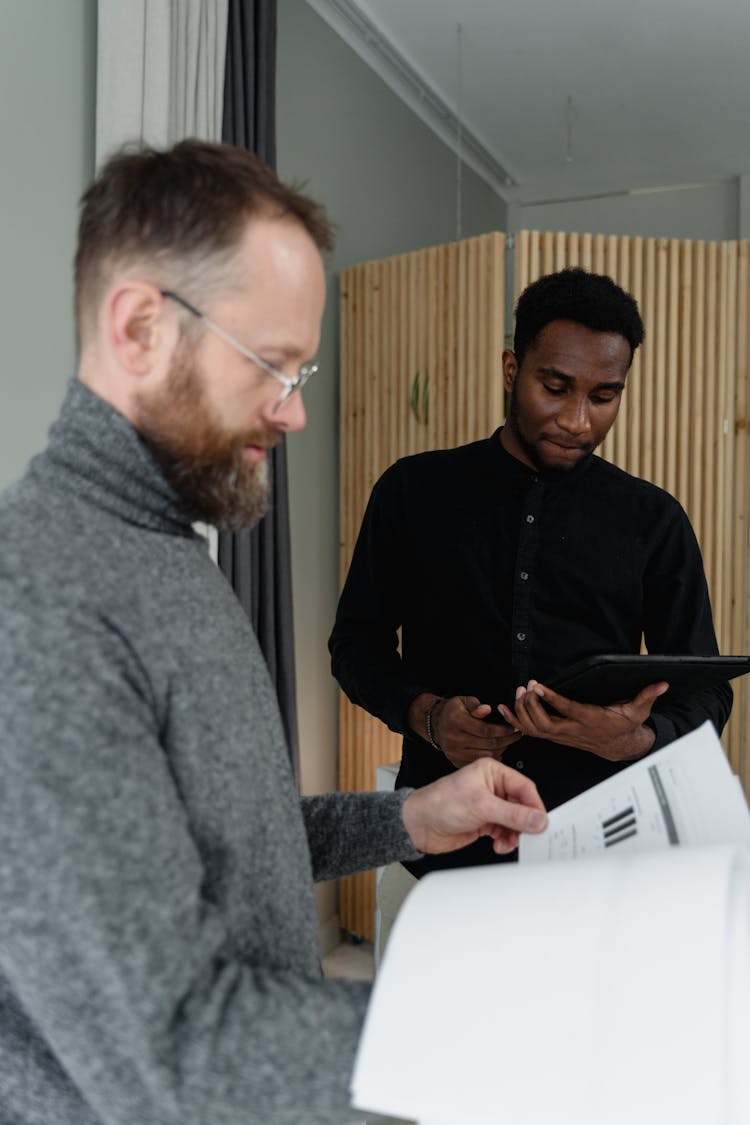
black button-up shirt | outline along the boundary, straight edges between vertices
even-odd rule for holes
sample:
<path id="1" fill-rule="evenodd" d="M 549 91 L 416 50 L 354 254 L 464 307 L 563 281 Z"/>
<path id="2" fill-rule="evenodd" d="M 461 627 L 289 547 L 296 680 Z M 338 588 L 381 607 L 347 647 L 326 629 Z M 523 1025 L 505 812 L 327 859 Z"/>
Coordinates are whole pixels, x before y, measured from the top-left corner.
<path id="1" fill-rule="evenodd" d="M 420 786 L 454 769 L 444 756 L 405 727 L 406 708 L 424 690 L 443 696 L 474 695 L 483 703 L 514 705 L 515 689 L 532 677 L 544 683 L 585 657 L 602 653 L 639 653 L 643 635 L 649 652 L 668 654 L 716 654 L 717 648 L 700 551 L 685 513 L 672 496 L 592 455 L 564 474 L 534 472 L 505 451 L 496 432 L 493 437 L 454 449 L 423 453 L 397 461 L 376 483 L 365 514 L 329 644 L 334 674 L 350 699 L 405 735 L 398 785 Z M 506 750 L 504 760 L 533 778 L 548 809 L 623 768 L 590 753 L 525 736 Z M 651 715 L 658 748 L 710 718 L 720 732 L 731 709 L 732 689 L 725 685 L 675 701 L 659 699 Z M 492 860 L 491 843 L 481 841 L 460 853 L 423 860 L 413 870 Z"/>

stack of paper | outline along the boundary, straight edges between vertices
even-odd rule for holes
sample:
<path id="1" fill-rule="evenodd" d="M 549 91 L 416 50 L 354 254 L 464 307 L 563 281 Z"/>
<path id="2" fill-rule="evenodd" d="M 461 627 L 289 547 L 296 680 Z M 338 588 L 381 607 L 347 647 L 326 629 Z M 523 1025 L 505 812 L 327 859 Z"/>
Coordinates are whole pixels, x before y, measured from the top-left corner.
<path id="1" fill-rule="evenodd" d="M 540 855 L 599 853 L 583 861 L 494 866 L 434 873 L 423 879 L 407 900 L 396 923 L 376 983 L 353 1077 L 353 1101 L 358 1108 L 439 1125 L 749 1125 L 750 1105 L 750 816 L 713 731 L 708 727 L 682 741 L 684 761 L 675 743 L 551 814 L 549 840 L 564 828 L 565 848 L 542 849 Z M 603 823 L 621 810 L 622 793 L 633 806 L 636 831 L 611 845 Z M 659 787 L 646 769 L 656 764 L 662 777 L 656 802 L 662 822 L 675 828 L 660 830 L 645 777 L 654 793 Z M 731 843 L 719 843 L 723 814 Z M 670 847 L 675 835 L 689 846 Z M 568 817 L 577 802 L 581 820 Z M 656 850 L 643 851 L 647 835 Z M 577 825 L 571 850 L 571 824 Z"/>

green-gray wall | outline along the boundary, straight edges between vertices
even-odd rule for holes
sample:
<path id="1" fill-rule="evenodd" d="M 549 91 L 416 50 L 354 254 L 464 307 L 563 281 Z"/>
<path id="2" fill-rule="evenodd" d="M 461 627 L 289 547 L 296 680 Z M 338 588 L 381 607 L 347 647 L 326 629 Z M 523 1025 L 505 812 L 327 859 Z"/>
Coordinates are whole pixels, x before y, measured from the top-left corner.
<path id="1" fill-rule="evenodd" d="M 0 133 L 4 147 L 0 181 L 0 308 L 2 312 L 3 375 L 0 379 L 0 489 L 20 474 L 30 455 L 43 445 L 47 428 L 56 413 L 65 383 L 75 370 L 71 267 L 75 244 L 76 202 L 93 171 L 95 72 L 96 0 L 4 0 L 0 17 Z"/>

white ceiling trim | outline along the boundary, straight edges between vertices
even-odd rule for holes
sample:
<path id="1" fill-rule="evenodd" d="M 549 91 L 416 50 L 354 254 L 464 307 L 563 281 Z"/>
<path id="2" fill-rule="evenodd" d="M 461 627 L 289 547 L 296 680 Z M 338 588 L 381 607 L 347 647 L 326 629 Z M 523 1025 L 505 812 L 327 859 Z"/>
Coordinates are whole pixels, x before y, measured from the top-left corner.
<path id="1" fill-rule="evenodd" d="M 329 25 L 382 79 L 388 86 L 463 162 L 473 170 L 506 202 L 517 186 L 516 181 L 494 157 L 487 147 L 404 57 L 376 25 L 361 11 L 353 0 L 306 0 L 309 4 Z"/>

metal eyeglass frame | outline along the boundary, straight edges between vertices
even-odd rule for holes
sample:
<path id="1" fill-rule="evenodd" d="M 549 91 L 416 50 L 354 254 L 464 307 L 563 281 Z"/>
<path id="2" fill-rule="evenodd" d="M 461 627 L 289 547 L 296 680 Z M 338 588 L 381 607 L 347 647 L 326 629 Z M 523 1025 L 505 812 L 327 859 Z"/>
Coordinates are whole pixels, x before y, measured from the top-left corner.
<path id="1" fill-rule="evenodd" d="M 160 290 L 161 296 L 177 303 L 192 315 L 200 320 L 212 331 L 261 369 L 282 384 L 282 390 L 273 408 L 275 412 L 289 397 L 294 391 L 303 387 L 310 377 L 318 371 L 318 363 L 307 363 L 300 366 L 295 378 L 288 377 L 240 342 L 176 292 L 169 290 Z"/>

